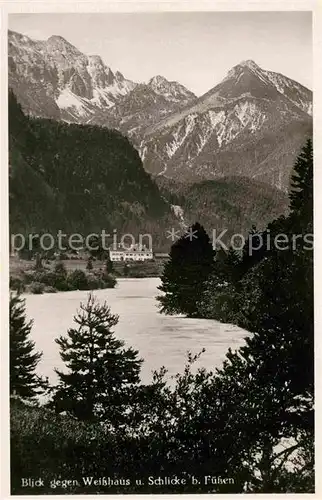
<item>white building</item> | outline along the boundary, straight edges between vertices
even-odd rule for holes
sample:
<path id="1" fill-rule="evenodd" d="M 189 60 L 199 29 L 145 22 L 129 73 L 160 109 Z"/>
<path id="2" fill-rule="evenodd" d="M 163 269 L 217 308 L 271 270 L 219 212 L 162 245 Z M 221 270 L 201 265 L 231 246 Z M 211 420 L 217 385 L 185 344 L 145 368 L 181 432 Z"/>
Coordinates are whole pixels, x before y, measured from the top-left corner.
<path id="1" fill-rule="evenodd" d="M 143 246 L 134 245 L 129 248 L 124 249 L 120 246 L 116 249 L 109 249 L 109 254 L 110 260 L 114 262 L 135 261 L 144 261 L 153 259 L 153 251 Z"/>

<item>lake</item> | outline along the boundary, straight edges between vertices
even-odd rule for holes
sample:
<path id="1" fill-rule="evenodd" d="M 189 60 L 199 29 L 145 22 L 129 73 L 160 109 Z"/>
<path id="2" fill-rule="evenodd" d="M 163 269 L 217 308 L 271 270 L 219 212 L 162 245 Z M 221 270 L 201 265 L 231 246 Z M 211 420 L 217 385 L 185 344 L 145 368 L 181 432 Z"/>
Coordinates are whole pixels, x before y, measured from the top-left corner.
<path id="1" fill-rule="evenodd" d="M 125 341 L 127 346 L 131 346 L 139 351 L 144 361 L 142 368 L 142 380 L 146 382 L 150 381 L 152 371 L 165 365 L 171 375 L 183 370 L 187 356 L 187 350 L 195 354 L 205 347 L 206 351 L 194 366 L 203 366 L 210 370 L 220 366 L 229 347 L 237 348 L 243 344 L 247 332 L 238 327 L 211 320 L 186 318 L 182 316 L 166 316 L 159 313 L 156 298 L 158 293 L 157 286 L 161 283 L 159 278 L 128 279 L 121 278 L 114 289 L 96 290 L 94 293 L 100 302 L 106 300 L 113 313 L 119 315 L 120 319 L 114 330 L 117 337 Z M 88 291 L 73 291 L 39 295 L 25 295 L 27 316 L 34 321 L 31 336 L 35 342 L 37 350 L 43 351 L 43 357 L 36 370 L 40 375 L 47 376 L 52 383 L 58 381 L 53 368 L 63 368 L 59 353 L 59 346 L 54 342 L 55 338 L 66 334 L 68 328 L 73 325 L 73 318 L 81 302 L 87 301 Z"/>

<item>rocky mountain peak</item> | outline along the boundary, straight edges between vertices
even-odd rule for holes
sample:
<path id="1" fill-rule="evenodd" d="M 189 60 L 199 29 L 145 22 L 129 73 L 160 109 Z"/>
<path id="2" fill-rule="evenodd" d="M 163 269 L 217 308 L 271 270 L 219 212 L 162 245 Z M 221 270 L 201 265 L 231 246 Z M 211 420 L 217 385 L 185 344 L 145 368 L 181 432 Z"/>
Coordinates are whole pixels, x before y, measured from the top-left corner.
<path id="1" fill-rule="evenodd" d="M 19 33 L 8 31 L 9 85 L 14 91 L 20 101 L 24 103 L 24 108 L 28 113 L 47 117 L 49 108 L 54 110 L 50 115 L 69 121 L 86 122 L 96 114 L 113 106 L 120 97 L 125 95 L 136 87 L 135 83 L 125 79 L 121 73 L 116 74 L 107 66 L 99 55 L 86 55 L 60 35 L 54 35 L 45 40 L 37 41 Z M 25 90 L 28 86 L 28 96 Z"/>
<path id="2" fill-rule="evenodd" d="M 164 77 L 160 75 L 156 75 L 149 80 L 148 85 L 155 93 L 162 96 L 169 101 L 176 102 L 180 102 L 185 103 L 194 99 L 195 95 L 185 87 L 176 81 L 169 81 Z"/>
<path id="3" fill-rule="evenodd" d="M 48 48 L 56 49 L 56 50 L 77 52 L 80 53 L 80 51 L 73 45 L 60 35 L 53 35 L 47 39 L 47 43 L 46 44 Z"/>
<path id="4" fill-rule="evenodd" d="M 119 81 L 124 81 L 124 79 L 125 79 L 123 74 L 119 71 L 116 71 L 115 74 L 116 79 Z"/>
<path id="5" fill-rule="evenodd" d="M 157 175 L 163 175 L 176 179 L 210 179 L 229 174 L 246 175 L 271 184 L 283 190 L 288 188 L 289 174 L 296 153 L 310 131 L 311 123 L 310 112 L 312 104 L 312 92 L 298 83 L 285 76 L 262 69 L 253 60 L 245 60 L 231 69 L 223 80 L 205 94 L 177 112 L 166 117 L 146 130 L 144 139 L 140 145 L 140 152 L 147 170 Z"/>
<path id="6" fill-rule="evenodd" d="M 166 78 L 160 75 L 155 75 L 149 80 L 148 85 L 158 85 L 166 83 L 170 83 Z"/>
<path id="7" fill-rule="evenodd" d="M 21 43 L 28 44 L 33 42 L 33 40 L 29 37 L 27 36 L 11 30 L 8 30 L 8 41 L 12 43 Z"/>
<path id="8" fill-rule="evenodd" d="M 254 75 L 258 76 L 264 74 L 264 70 L 261 69 L 254 61 L 249 59 L 250 60 L 245 60 L 236 65 L 228 72 L 226 78 L 222 81 L 225 81 L 232 78 L 237 78 L 239 82 L 239 78 L 244 74 L 250 75 Z"/>
<path id="9" fill-rule="evenodd" d="M 246 67 L 250 69 L 256 70 L 260 70 L 261 69 L 253 60 L 249 59 L 247 60 L 245 60 L 240 63 L 239 64 L 238 66 Z"/>
<path id="10" fill-rule="evenodd" d="M 104 65 L 103 61 L 99 55 L 91 55 L 87 57 L 89 58 L 88 59 L 89 63 L 92 63 L 99 66 L 104 66 Z"/>

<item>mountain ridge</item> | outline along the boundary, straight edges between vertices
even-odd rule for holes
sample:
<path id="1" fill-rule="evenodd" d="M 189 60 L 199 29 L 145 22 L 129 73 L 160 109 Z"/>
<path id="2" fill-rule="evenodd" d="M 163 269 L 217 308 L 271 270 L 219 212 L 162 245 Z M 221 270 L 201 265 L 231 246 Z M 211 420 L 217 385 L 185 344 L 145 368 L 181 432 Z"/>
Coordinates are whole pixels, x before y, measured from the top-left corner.
<path id="1" fill-rule="evenodd" d="M 196 96 L 178 82 L 167 80 L 163 75 L 155 75 L 146 83 L 139 83 L 126 79 L 120 71 L 113 72 L 98 55 L 87 56 L 62 37 L 54 35 L 45 41 L 34 41 L 24 35 L 9 31 L 9 84 L 26 113 L 33 115 L 73 123 L 88 124 L 117 129 L 127 136 L 138 150 L 146 171 L 153 175 L 163 175 L 187 182 L 197 182 L 235 174 L 266 182 L 286 192 L 289 184 L 289 175 L 297 155 L 305 140 L 312 132 L 312 92 L 301 84 L 281 74 L 260 68 L 254 61 L 247 59 L 233 67 L 222 81 L 200 97 Z"/>
<path id="2" fill-rule="evenodd" d="M 95 113 L 112 108 L 119 99 L 135 89 L 138 83 L 125 78 L 119 70 L 113 72 L 111 68 L 105 64 L 100 55 L 85 55 L 66 39 L 58 35 L 52 35 L 46 40 L 35 40 L 25 35 L 9 30 L 8 35 L 9 77 L 9 85 L 14 91 L 26 112 L 45 118 L 52 118 L 81 123 L 95 120 Z M 171 103 L 187 102 L 196 97 L 193 93 L 177 82 L 169 81 L 164 77 L 151 77 L 147 85 L 158 94 Z M 43 106 L 37 102 L 37 92 L 46 96 L 43 100 Z M 30 99 L 25 91 L 27 86 L 31 87 Z"/>
<path id="3" fill-rule="evenodd" d="M 140 145 L 140 153 L 144 160 L 145 168 L 155 175 L 165 175 L 178 179 L 184 177 L 188 180 L 201 180 L 236 174 L 256 177 L 281 189 L 288 190 L 289 176 L 296 157 L 306 138 L 311 134 L 312 118 L 312 95 L 311 91 L 283 75 L 263 70 L 253 61 L 245 61 L 231 69 L 222 81 L 187 107 L 171 114 L 148 128 Z M 278 150 L 281 154 L 270 162 L 268 157 Z M 266 164 L 266 172 L 261 172 L 260 166 Z"/>

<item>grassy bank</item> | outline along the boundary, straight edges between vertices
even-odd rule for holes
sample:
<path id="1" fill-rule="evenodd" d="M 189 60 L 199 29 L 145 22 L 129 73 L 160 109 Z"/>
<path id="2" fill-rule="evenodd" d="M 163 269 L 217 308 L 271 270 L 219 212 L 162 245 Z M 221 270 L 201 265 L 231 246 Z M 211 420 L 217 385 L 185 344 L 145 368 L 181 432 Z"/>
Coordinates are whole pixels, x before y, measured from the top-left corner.
<path id="1" fill-rule="evenodd" d="M 37 294 L 48 293 L 54 293 L 58 291 L 87 290 L 91 290 L 107 288 L 114 288 L 116 284 L 116 279 L 112 272 L 108 272 L 105 267 L 97 265 L 88 270 L 87 261 L 82 262 L 75 266 L 71 265 L 72 261 L 47 261 L 37 265 L 35 261 L 28 261 L 12 258 L 10 261 L 10 289 L 20 292 Z"/>
<path id="2" fill-rule="evenodd" d="M 111 270 L 106 271 L 106 261 L 98 260 L 92 260 L 92 268 L 88 270 L 88 260 L 82 259 L 73 259 L 57 261 L 42 261 L 41 267 L 36 268 L 36 262 L 34 261 L 20 259 L 15 257 L 10 257 L 10 289 L 17 290 L 26 293 L 53 293 L 57 291 L 67 291 L 80 289 L 87 290 L 92 290 L 102 288 L 113 288 L 118 277 L 140 278 L 153 277 L 159 277 L 162 273 L 165 259 L 155 259 L 151 261 L 141 262 L 114 262 Z"/>

